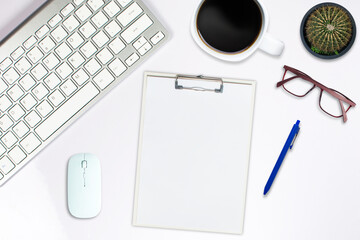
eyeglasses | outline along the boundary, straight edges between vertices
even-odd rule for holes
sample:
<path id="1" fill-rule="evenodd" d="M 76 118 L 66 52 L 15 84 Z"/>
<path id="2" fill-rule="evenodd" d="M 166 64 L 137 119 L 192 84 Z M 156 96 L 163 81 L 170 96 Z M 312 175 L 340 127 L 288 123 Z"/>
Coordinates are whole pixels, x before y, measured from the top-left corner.
<path id="1" fill-rule="evenodd" d="M 291 67 L 285 65 L 284 68 L 285 70 L 282 81 L 277 83 L 277 87 L 281 86 L 288 92 L 293 95 L 297 97 L 304 97 L 316 87 L 320 87 L 319 105 L 322 110 L 327 114 L 333 117 L 338 118 L 342 117 L 344 122 L 348 121 L 347 120 L 347 116 L 346 114 L 351 107 L 355 107 L 356 104 L 350 99 L 343 94 L 333 89 L 327 87 L 320 83 L 316 81 L 306 74 L 298 70 Z"/>

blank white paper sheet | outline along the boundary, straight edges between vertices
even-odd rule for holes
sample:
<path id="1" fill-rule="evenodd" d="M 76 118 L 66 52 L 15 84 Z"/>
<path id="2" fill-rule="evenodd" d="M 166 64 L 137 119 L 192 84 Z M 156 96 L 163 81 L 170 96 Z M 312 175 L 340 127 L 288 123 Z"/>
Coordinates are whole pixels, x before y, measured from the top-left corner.
<path id="1" fill-rule="evenodd" d="M 175 74 L 146 73 L 144 82 L 136 180 L 133 221 L 134 226 L 154 227 L 239 234 L 243 231 L 247 181 L 252 128 L 255 93 L 255 81 L 224 79 L 223 92 L 219 93 L 205 91 L 183 90 L 175 89 Z M 209 84 L 204 80 L 198 81 L 184 80 L 181 84 Z M 211 83 L 216 86 L 220 83 Z"/>

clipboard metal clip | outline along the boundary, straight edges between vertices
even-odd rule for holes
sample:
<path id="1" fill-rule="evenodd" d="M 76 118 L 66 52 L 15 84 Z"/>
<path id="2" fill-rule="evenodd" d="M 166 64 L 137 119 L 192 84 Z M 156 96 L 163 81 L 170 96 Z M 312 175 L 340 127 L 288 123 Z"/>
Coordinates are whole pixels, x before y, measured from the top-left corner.
<path id="1" fill-rule="evenodd" d="M 209 91 L 217 93 L 222 93 L 223 91 L 223 84 L 224 86 L 223 79 L 221 78 L 212 77 L 208 77 L 201 75 L 178 75 L 176 76 L 175 85 L 175 89 L 184 90 L 204 91 Z M 213 89 L 211 88 L 206 88 L 198 86 L 186 87 L 188 86 L 179 85 L 179 79 L 186 80 L 204 80 L 208 81 L 219 82 L 221 87 Z"/>

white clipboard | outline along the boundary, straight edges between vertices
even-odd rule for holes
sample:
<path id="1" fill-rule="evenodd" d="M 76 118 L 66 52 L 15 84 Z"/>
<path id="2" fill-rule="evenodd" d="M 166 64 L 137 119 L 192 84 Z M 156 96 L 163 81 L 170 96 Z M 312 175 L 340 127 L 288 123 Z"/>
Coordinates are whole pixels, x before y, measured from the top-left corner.
<path id="1" fill-rule="evenodd" d="M 138 226 L 241 234 L 243 230 L 248 170 L 253 118 L 256 81 L 243 80 L 147 72 L 144 77 L 140 130 L 133 217 L 133 225 Z"/>

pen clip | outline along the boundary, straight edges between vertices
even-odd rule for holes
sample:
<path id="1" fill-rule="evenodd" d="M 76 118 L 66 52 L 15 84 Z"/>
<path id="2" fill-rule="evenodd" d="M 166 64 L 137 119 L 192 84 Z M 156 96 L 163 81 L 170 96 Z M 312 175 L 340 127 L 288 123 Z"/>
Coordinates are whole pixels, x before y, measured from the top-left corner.
<path id="1" fill-rule="evenodd" d="M 294 139 L 293 140 L 290 145 L 290 149 L 294 148 L 293 147 L 298 134 L 299 134 L 300 128 L 299 128 L 295 135 Z"/>
<path id="2" fill-rule="evenodd" d="M 295 136 L 292 141 L 291 146 L 290 144 L 290 148 L 291 150 L 293 146 L 295 142 L 295 141 L 297 138 L 298 134 L 300 130 L 300 126 Z"/>

